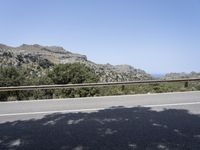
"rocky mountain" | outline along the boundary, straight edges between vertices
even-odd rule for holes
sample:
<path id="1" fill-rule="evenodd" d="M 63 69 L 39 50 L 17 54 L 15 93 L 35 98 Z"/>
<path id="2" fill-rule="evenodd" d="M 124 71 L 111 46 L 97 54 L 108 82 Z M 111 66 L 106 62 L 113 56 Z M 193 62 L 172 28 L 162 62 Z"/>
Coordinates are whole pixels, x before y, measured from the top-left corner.
<path id="1" fill-rule="evenodd" d="M 44 68 L 50 68 L 54 65 L 56 64 L 75 63 L 77 62 L 82 63 L 94 70 L 96 73 L 100 78 L 100 82 L 111 82 L 124 81 L 141 80 L 145 80 L 152 79 L 152 76 L 148 74 L 144 71 L 139 69 L 136 69 L 131 66 L 127 65 L 119 65 L 115 66 L 108 64 L 97 64 L 91 61 L 87 60 L 87 57 L 84 55 L 76 54 L 66 50 L 64 48 L 56 46 L 42 46 L 37 44 L 31 45 L 24 44 L 18 47 L 13 47 L 2 44 L 0 44 L 0 65 L 1 67 L 8 66 L 16 66 L 14 67 L 25 66 L 35 68 L 36 68 L 37 70 L 38 66 L 42 66 Z"/>
<path id="2" fill-rule="evenodd" d="M 29 60 L 30 57 L 32 57 L 40 59 L 46 59 L 50 61 L 55 64 L 72 62 L 70 63 L 81 61 L 87 61 L 87 60 L 86 56 L 72 53 L 63 49 L 62 47 L 52 46 L 41 46 L 36 44 L 34 45 L 28 45 L 24 44 L 18 47 L 11 47 L 4 45 L 0 44 L 0 56 L 14 56 L 9 58 L 13 58 L 11 59 L 10 59 L 12 63 L 20 63 L 20 62 L 21 61 L 16 58 L 22 56 L 23 59 L 28 60 Z M 1 59 L 3 59 L 2 57 Z M 5 62 L 4 60 L 3 62 Z M 13 65 L 15 64 L 11 64 Z M 31 63 L 31 60 L 30 61 Z"/>

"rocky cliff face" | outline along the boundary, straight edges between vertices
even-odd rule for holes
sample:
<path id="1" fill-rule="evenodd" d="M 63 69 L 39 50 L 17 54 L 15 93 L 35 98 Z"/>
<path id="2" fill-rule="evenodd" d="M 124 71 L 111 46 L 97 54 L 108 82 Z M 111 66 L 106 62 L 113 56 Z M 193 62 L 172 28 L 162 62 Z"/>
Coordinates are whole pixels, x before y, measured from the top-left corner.
<path id="1" fill-rule="evenodd" d="M 94 69 L 96 73 L 96 74 L 100 76 L 102 82 L 115 82 L 126 81 L 143 80 L 147 80 L 152 79 L 151 75 L 147 74 L 145 71 L 138 69 L 136 69 L 130 66 L 126 65 L 121 65 L 115 66 L 108 64 L 96 64 L 92 62 L 87 62 L 86 65 L 87 66 Z M 126 70 L 128 66 L 128 68 L 130 69 Z"/>
<path id="2" fill-rule="evenodd" d="M 141 80 L 145 80 L 152 79 L 151 75 L 147 74 L 145 71 L 138 69 L 133 68 L 132 66 L 126 65 L 119 65 L 115 66 L 108 64 L 97 64 L 93 62 L 89 61 L 85 55 L 76 54 L 65 50 L 64 48 L 55 46 L 42 46 L 37 44 L 33 45 L 28 45 L 24 44 L 18 47 L 12 47 L 1 44 L 0 45 L 0 66 L 16 66 L 16 67 L 24 65 L 33 66 L 37 68 L 37 66 L 43 66 L 43 68 L 48 68 L 54 65 L 55 64 L 76 63 L 76 62 L 83 63 L 90 68 L 95 70 L 96 74 L 99 75 L 101 83 L 102 82 L 111 82 L 124 81 Z"/>

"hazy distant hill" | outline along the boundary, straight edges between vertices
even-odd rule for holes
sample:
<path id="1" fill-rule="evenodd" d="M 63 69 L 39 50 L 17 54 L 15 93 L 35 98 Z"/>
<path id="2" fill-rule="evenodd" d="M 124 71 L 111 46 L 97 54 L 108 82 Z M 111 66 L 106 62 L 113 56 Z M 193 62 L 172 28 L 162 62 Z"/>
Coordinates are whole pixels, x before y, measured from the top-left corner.
<path id="1" fill-rule="evenodd" d="M 181 73 L 169 73 L 164 76 L 163 79 L 175 79 L 190 78 L 200 78 L 200 73 L 193 72 L 189 73 L 183 73 L 185 72 Z"/>
<path id="2" fill-rule="evenodd" d="M 141 80 L 145 80 L 152 79 L 152 76 L 148 74 L 144 71 L 139 69 L 136 69 L 131 66 L 127 65 L 119 65 L 115 66 L 108 64 L 97 64 L 93 62 L 89 61 L 85 55 L 76 54 L 69 51 L 66 51 L 64 48 L 56 46 L 42 46 L 37 44 L 31 45 L 24 44 L 18 47 L 12 47 L 1 44 L 0 45 L 0 66 L 14 66 L 16 67 L 23 66 L 35 68 L 36 71 L 39 65 L 43 67 L 43 69 L 50 69 L 53 65 L 57 64 L 72 63 L 78 62 L 86 64 L 89 67 L 95 70 L 96 74 L 100 76 L 101 83 L 102 82 L 111 82 L 120 81 Z"/>

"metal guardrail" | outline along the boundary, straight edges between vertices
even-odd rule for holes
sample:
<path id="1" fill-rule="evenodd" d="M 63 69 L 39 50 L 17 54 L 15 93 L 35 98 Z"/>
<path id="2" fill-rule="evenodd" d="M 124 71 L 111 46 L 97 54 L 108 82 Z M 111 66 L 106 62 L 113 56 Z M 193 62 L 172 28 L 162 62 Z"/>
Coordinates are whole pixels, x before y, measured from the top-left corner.
<path id="1" fill-rule="evenodd" d="M 76 88 L 93 87 L 97 87 L 114 86 L 126 85 L 143 84 L 149 84 L 164 83 L 179 82 L 183 82 L 187 83 L 193 81 L 200 81 L 200 78 L 190 78 L 186 79 L 181 79 L 163 80 L 153 80 L 135 81 L 119 82 L 115 82 L 97 83 L 92 83 L 74 84 L 69 84 L 51 85 L 44 85 L 26 86 L 20 86 L 4 87 L 0 87 L 0 92 L 17 91 L 33 90 L 44 89 L 65 89 Z"/>

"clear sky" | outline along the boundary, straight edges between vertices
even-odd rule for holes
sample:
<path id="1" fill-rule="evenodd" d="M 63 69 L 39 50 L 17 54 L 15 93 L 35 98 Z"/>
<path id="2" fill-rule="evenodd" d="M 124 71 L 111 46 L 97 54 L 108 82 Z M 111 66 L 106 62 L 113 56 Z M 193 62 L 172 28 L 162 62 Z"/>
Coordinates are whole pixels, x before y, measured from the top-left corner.
<path id="1" fill-rule="evenodd" d="M 0 0 L 0 43 L 6 44 L 12 46 L 18 46 L 24 43 L 29 44 L 54 45 L 61 46 L 70 51 L 87 55 L 88 59 L 97 63 L 124 64 L 129 64 L 137 68 L 143 69 L 149 73 L 185 72 L 195 71 L 200 72 L 200 0 Z"/>

